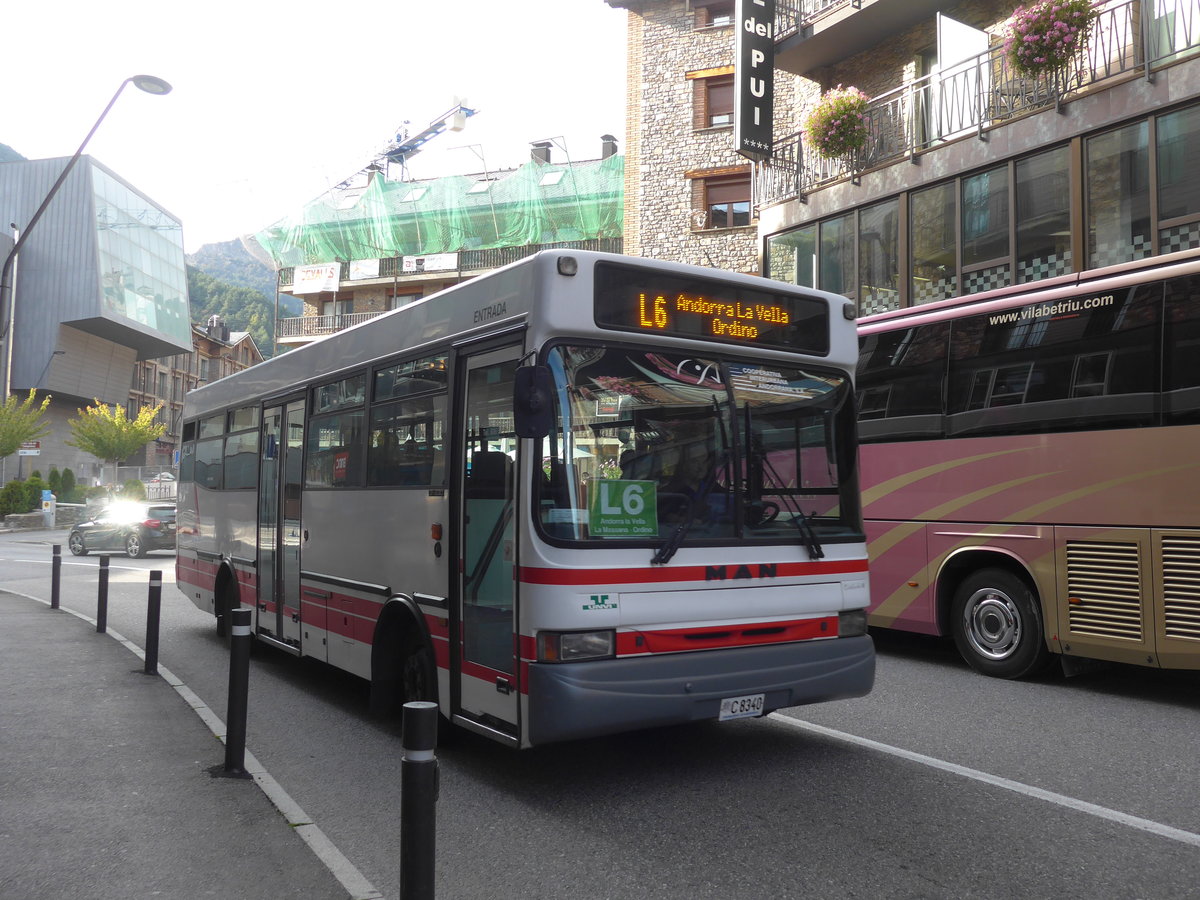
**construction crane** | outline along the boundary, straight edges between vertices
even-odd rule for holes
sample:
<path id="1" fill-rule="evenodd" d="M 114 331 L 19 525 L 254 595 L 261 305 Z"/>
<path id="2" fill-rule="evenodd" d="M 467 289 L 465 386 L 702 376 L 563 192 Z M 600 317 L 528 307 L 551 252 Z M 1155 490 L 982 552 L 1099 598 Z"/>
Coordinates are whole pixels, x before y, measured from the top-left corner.
<path id="1" fill-rule="evenodd" d="M 333 192 L 340 194 L 355 188 L 354 200 L 361 192 L 364 175 L 368 183 L 371 175 L 385 171 L 390 164 L 399 165 L 402 174 L 400 180 L 407 180 L 407 161 L 421 151 L 430 140 L 447 131 L 462 131 L 468 118 L 475 115 L 478 110 L 466 106 L 463 100 L 456 98 L 454 105 L 443 114 L 435 118 L 418 134 L 410 135 L 407 129 L 408 121 L 404 122 L 393 138 L 371 162 L 335 186 Z"/>

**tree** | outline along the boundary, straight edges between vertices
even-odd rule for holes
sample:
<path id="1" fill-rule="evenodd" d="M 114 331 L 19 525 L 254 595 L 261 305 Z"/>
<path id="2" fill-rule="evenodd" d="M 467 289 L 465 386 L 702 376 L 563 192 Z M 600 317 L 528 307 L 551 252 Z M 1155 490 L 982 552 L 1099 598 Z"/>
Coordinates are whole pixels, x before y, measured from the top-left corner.
<path id="1" fill-rule="evenodd" d="M 114 462 L 113 484 L 117 483 L 116 468 L 119 462 L 132 454 L 149 442 L 161 436 L 166 430 L 165 424 L 155 423 L 155 419 L 162 407 L 162 403 L 155 407 L 143 406 L 134 420 L 129 420 L 123 407 L 118 405 L 113 409 L 96 399 L 94 405 L 78 411 L 79 417 L 68 421 L 74 439 L 65 442 L 92 454 L 104 461 Z"/>
<path id="2" fill-rule="evenodd" d="M 39 405 L 35 399 L 35 390 L 31 389 L 23 402 L 14 394 L 6 398 L 0 409 L 0 458 L 6 457 L 16 452 L 22 443 L 34 440 L 46 435 L 50 430 L 50 425 L 41 419 L 50 402 L 50 397 L 46 396 Z"/>

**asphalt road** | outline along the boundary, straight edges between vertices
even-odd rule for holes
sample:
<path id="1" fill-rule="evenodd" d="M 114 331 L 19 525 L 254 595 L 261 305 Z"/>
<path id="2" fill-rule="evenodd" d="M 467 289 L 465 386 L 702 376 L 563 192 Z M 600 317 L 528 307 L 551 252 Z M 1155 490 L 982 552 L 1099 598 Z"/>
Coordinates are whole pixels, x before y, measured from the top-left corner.
<path id="1" fill-rule="evenodd" d="M 631 734 L 516 753 L 467 733 L 439 749 L 438 897 L 531 898 L 987 897 L 1188 898 L 1200 895 L 1200 767 L 1196 761 L 1200 674 L 1115 667 L 1068 680 L 1055 676 L 1013 683 L 976 676 L 942 642 L 881 632 L 877 688 L 868 698 L 796 709 L 762 719 Z M 399 729 L 368 718 L 366 683 L 324 666 L 259 647 L 252 662 L 247 746 L 340 850 L 384 896 L 398 897 Z M 164 571 L 160 660 L 224 718 L 228 659 L 209 618 L 173 589 L 174 555 L 156 552 L 143 560 L 111 559 L 109 624 L 139 645 L 144 641 L 147 571 Z M 0 579 L 9 590 L 48 598 L 50 549 L 43 537 L 0 535 Z M 95 615 L 96 559 L 64 557 L 63 605 Z"/>

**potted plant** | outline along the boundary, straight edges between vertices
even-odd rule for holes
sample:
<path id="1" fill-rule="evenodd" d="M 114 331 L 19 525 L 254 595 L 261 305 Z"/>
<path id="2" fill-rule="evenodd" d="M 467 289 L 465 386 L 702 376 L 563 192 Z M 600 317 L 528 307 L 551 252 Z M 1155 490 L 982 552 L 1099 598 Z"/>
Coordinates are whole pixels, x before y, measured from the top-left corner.
<path id="1" fill-rule="evenodd" d="M 840 84 L 835 88 L 825 91 L 815 106 L 805 118 L 803 128 L 806 142 L 823 158 L 832 159 L 849 157 L 866 145 L 869 133 L 866 113 L 869 97 L 854 86 L 843 88 Z"/>
<path id="2" fill-rule="evenodd" d="M 1019 6 L 1007 20 L 1004 42 L 1004 52 L 1011 70 L 1019 76 L 1036 77 L 1062 68 L 1086 41 L 1088 29 L 1097 15 L 1093 0 L 1040 0 L 1028 6 Z"/>

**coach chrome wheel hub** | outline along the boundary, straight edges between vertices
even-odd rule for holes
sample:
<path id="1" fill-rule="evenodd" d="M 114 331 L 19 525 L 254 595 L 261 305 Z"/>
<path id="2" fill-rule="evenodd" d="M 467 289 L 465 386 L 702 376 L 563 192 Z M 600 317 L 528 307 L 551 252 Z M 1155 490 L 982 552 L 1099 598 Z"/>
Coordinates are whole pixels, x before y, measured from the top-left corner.
<path id="1" fill-rule="evenodd" d="M 1010 597 L 997 589 L 982 589 L 971 595 L 964 608 L 964 632 L 972 648 L 982 656 L 992 660 L 1002 660 L 1011 656 L 1017 649 L 1021 635 L 1021 618 L 1016 606 Z"/>

